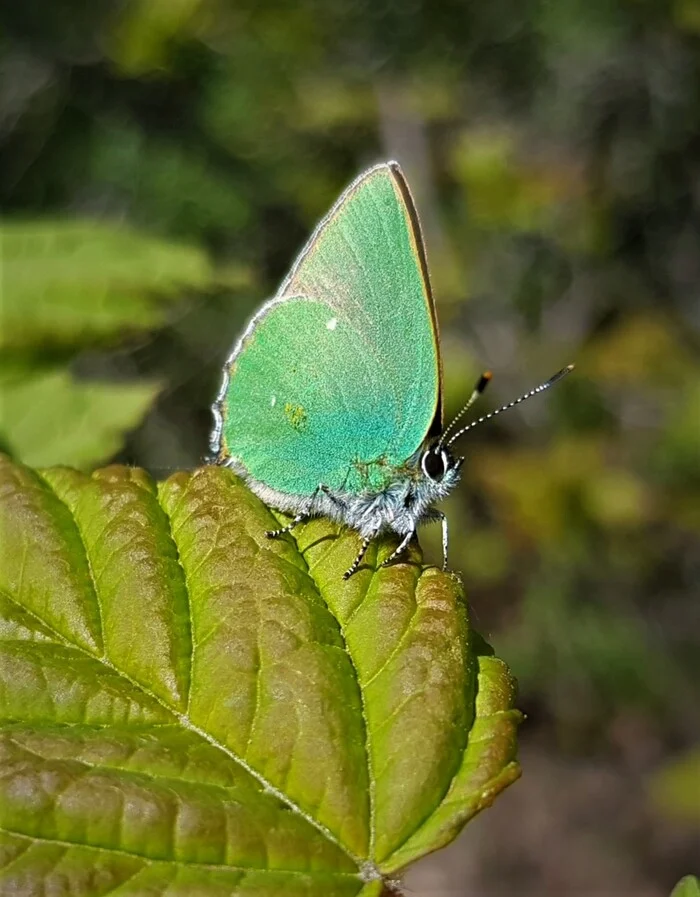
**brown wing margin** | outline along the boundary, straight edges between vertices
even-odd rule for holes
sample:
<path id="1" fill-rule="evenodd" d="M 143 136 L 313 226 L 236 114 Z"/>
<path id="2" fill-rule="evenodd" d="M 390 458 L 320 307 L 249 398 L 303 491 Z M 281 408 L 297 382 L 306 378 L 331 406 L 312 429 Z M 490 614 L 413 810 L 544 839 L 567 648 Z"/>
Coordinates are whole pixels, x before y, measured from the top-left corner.
<path id="1" fill-rule="evenodd" d="M 411 230 L 428 298 L 428 302 L 433 328 L 438 369 L 438 394 L 435 415 L 426 435 L 430 438 L 440 436 L 443 429 L 443 371 L 440 347 L 439 328 L 436 310 L 431 286 L 424 242 L 420 222 L 414 201 L 404 175 L 398 163 L 389 161 L 388 165 L 399 189 L 407 210 L 411 225 Z"/>

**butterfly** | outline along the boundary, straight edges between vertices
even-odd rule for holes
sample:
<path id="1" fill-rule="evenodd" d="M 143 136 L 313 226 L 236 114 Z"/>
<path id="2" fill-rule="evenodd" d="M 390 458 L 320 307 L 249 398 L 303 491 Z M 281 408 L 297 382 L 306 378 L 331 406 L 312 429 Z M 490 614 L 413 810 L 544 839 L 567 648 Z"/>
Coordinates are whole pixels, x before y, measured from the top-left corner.
<path id="1" fill-rule="evenodd" d="M 448 531 L 445 515 L 433 506 L 456 486 L 464 458 L 453 453 L 452 445 L 469 428 L 549 387 L 571 369 L 571 365 L 529 393 L 457 431 L 454 426 L 489 382 L 490 374 L 482 375 L 466 405 L 447 428 L 442 427 L 442 367 L 436 313 L 430 285 L 425 250 L 416 209 L 404 176 L 397 162 L 389 161 L 366 170 L 349 186 L 319 224 L 278 291 L 253 317 L 225 363 L 222 385 L 212 408 L 215 424 L 210 443 L 214 462 L 231 467 L 266 504 L 294 516 L 289 524 L 266 535 L 277 538 L 310 517 L 325 516 L 357 531 L 363 541 L 345 579 L 357 570 L 372 539 L 387 532 L 398 534 L 399 543 L 383 564 L 390 564 L 407 548 L 419 524 L 435 520 L 442 523 L 444 568 L 447 563 Z"/>

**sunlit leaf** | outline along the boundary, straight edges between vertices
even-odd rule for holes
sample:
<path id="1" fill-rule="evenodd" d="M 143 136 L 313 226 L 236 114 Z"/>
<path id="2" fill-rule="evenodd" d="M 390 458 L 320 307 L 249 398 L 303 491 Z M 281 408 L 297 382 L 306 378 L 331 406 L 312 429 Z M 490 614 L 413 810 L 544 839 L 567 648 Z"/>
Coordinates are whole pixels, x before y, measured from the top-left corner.
<path id="1" fill-rule="evenodd" d="M 471 630 L 457 578 L 421 564 L 417 547 L 402 564 L 376 569 L 395 544 L 389 540 L 373 547 L 358 573 L 346 583 L 341 575 L 357 549 L 358 538 L 320 520 L 302 527 L 298 539 L 267 540 L 265 532 L 276 519 L 227 469 L 211 468 L 176 474 L 158 487 L 139 469 L 110 467 L 88 476 L 63 467 L 37 473 L 4 460 L 0 465 L 0 723 L 0 889 L 51 892 L 60 886 L 78 897 L 110 893 L 325 896 L 378 895 L 383 881 L 422 855 L 450 841 L 470 818 L 517 776 L 512 678 Z"/>

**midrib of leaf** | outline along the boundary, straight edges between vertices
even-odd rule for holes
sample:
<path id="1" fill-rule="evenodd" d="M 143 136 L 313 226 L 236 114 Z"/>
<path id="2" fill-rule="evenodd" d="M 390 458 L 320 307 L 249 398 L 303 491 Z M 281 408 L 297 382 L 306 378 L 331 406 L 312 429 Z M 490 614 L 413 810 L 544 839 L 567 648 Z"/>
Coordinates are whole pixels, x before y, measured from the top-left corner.
<path id="1" fill-rule="evenodd" d="M 419 607 L 416 599 L 413 611 L 403 633 L 390 653 L 370 678 L 363 682 L 359 672 L 357 663 L 347 638 L 345 629 L 365 602 L 376 592 L 378 581 L 376 574 L 372 576 L 362 598 L 357 603 L 348 616 L 344 626 L 321 586 L 313 577 L 312 571 L 321 564 L 333 550 L 333 544 L 327 549 L 311 565 L 307 562 L 301 546 L 294 540 L 299 551 L 299 555 L 303 558 L 310 578 L 337 625 L 341 636 L 344 650 L 351 664 L 360 697 L 368 778 L 369 814 L 369 855 L 370 861 L 366 866 L 379 872 L 375 862 L 376 820 L 376 779 L 373 760 L 372 745 L 372 732 L 369 722 L 366 706 L 366 689 L 382 675 L 400 653 L 413 627 Z M 415 824 L 394 848 L 392 854 L 398 852 L 421 828 L 433 810 L 424 817 L 416 817 Z M 446 798 L 459 771 L 460 767 L 458 762 L 445 786 L 438 805 Z M 391 717 L 385 719 L 379 726 L 377 731 L 403 710 L 405 703 L 396 708 Z M 407 701 L 411 700 L 412 696 L 408 696 Z M 419 586 L 416 580 L 415 589 Z"/>
<path id="2" fill-rule="evenodd" d="M 101 655 L 92 652 L 64 636 L 48 623 L 8 595 L 13 603 L 51 633 L 59 641 L 66 646 L 100 663 L 122 678 L 138 691 L 155 702 L 182 726 L 208 743 L 240 766 L 262 785 L 264 789 L 286 805 L 305 820 L 347 855 L 361 872 L 367 868 L 366 862 L 355 854 L 329 829 L 304 810 L 286 794 L 275 786 L 245 760 L 205 730 L 193 723 L 189 717 L 164 701 L 159 695 L 115 665 L 105 653 Z M 96 602 L 99 607 L 98 588 L 90 562 L 84 538 L 81 533 L 80 542 L 90 570 L 90 578 Z M 80 531 L 77 520 L 70 507 L 61 499 L 48 481 L 42 478 L 42 483 L 69 513 L 78 532 Z M 167 519 L 169 518 L 161 503 L 156 497 L 159 506 Z M 169 536 L 177 548 L 177 544 L 169 532 Z M 91 849 L 93 845 L 83 845 Z M 192 657 L 195 652 L 192 646 Z"/>
<path id="3" fill-rule="evenodd" d="M 403 817 L 387 803 L 387 788 L 402 791 L 403 783 L 391 766 L 396 751 L 410 752 L 410 736 L 401 737 L 396 720 L 409 720 L 408 726 L 421 724 L 413 707 L 428 709 L 423 686 L 435 694 L 437 681 L 428 675 L 415 689 L 410 685 L 407 701 L 396 692 L 396 700 L 385 698 L 385 687 L 391 690 L 411 654 L 436 624 L 444 647 L 468 642 L 468 622 L 456 590 L 444 590 L 445 581 L 436 589 L 435 570 L 422 567 L 420 553 L 411 548 L 408 566 L 399 563 L 395 573 L 376 565 L 394 548 L 390 541 L 370 551 L 364 571 L 359 572 L 354 595 L 334 587 L 338 574 L 352 559 L 347 549 L 353 540 L 335 542 L 335 550 L 314 547 L 318 534 L 311 522 L 295 533 L 298 547 L 322 587 L 324 601 L 333 607 L 354 662 L 365 711 L 364 718 L 369 737 L 366 743 L 371 765 L 370 787 L 372 794 L 373 852 L 369 855 L 385 874 L 399 867 L 391 860 L 414 836 L 449 793 L 462 762 L 473 712 L 472 704 L 476 682 L 475 658 L 467 650 L 461 662 L 453 656 L 444 668 L 462 684 L 438 709 L 438 714 L 463 711 L 463 718 L 452 716 L 453 724 L 443 727 L 441 737 L 433 722 L 442 716 L 428 718 L 427 723 L 442 739 L 442 747 L 452 752 L 449 769 L 437 759 L 425 768 L 432 781 L 431 801 L 427 801 L 422 778 L 414 781 L 410 810 L 403 799 L 397 803 L 404 808 Z M 388 622 L 386 633 L 391 640 L 386 653 L 363 638 L 363 626 L 379 624 L 378 609 L 385 597 L 396 607 L 396 623 Z M 361 614 L 363 618 L 360 629 L 349 625 Z M 447 631 L 459 641 L 443 641 Z M 398 576 L 402 582 L 401 590 L 394 592 Z M 440 665 L 443 654 L 434 656 Z"/>
<path id="4" fill-rule="evenodd" d="M 297 545 L 300 557 L 304 560 L 307 574 L 337 625 L 341 637 L 343 649 L 350 663 L 358 690 L 362 717 L 364 748 L 367 766 L 369 807 L 369 843 L 368 854 L 370 859 L 369 864 L 364 863 L 364 868 L 371 867 L 370 871 L 380 875 L 374 863 L 376 830 L 375 819 L 375 780 L 373 768 L 371 738 L 371 734 L 367 716 L 364 689 L 362 685 L 355 659 L 347 641 L 345 629 L 317 581 L 312 576 L 311 569 L 305 558 L 301 548 Z M 368 596 L 373 588 L 376 578 L 372 577 L 364 596 L 355 609 L 356 611 Z"/>

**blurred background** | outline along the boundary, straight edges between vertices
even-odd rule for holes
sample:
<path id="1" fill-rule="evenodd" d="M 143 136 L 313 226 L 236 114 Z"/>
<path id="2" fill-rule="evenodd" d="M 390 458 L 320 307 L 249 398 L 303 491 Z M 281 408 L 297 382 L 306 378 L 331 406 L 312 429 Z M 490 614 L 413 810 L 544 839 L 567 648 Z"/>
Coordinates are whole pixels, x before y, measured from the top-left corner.
<path id="1" fill-rule="evenodd" d="M 454 414 L 485 367 L 495 379 L 476 413 L 485 413 L 575 360 L 578 370 L 553 391 L 469 434 L 464 483 L 449 502 L 453 566 L 463 571 L 476 625 L 512 666 L 521 684 L 523 777 L 449 849 L 411 869 L 405 884 L 413 895 L 665 897 L 682 874 L 700 871 L 700 4 L 694 0 L 561 0 L 549 3 L 532 0 L 298 0 L 294 3 L 211 0 L 21 0 L 0 10 L 0 195 L 3 209 L 0 391 L 0 445 L 31 465 L 66 463 L 87 469 L 114 460 L 145 466 L 159 476 L 203 463 L 222 360 L 249 315 L 277 286 L 317 220 L 356 173 L 377 160 L 396 157 L 405 169 L 421 214 L 442 330 L 447 411 Z M 422 537 L 429 558 L 438 559 L 438 532 Z"/>

